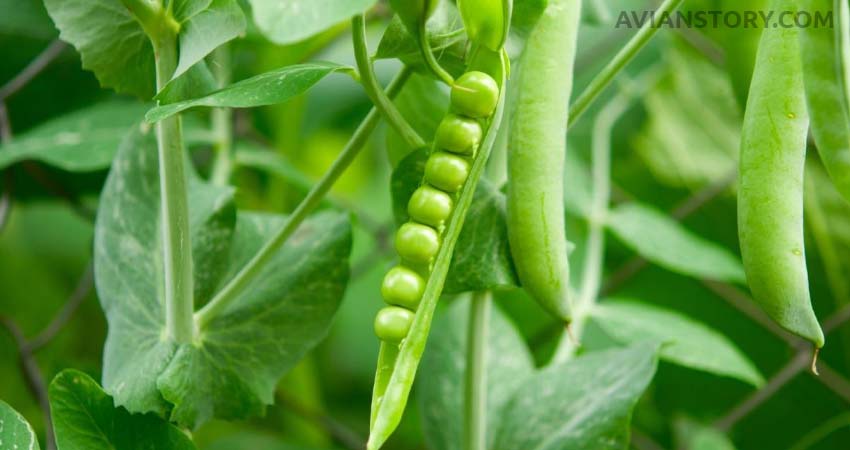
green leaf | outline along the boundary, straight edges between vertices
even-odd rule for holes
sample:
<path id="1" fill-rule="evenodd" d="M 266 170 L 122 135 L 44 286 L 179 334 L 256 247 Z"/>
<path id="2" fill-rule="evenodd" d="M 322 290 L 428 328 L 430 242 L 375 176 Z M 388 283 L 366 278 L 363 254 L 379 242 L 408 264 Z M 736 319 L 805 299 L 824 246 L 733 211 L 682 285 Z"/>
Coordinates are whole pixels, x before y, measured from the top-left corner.
<path id="1" fill-rule="evenodd" d="M 31 426 L 23 416 L 16 411 L 8 404 L 0 400 L 0 447 L 11 449 L 11 448 L 23 450 L 39 450 L 40 448 L 37 437 Z"/>
<path id="2" fill-rule="evenodd" d="M 533 449 L 538 450 L 589 450 L 626 448 L 629 441 L 630 420 L 633 408 L 653 377 L 657 366 L 657 343 L 643 342 L 627 348 L 589 354 L 560 365 L 549 366 L 532 377 L 526 379 L 506 408 L 497 432 L 493 450 Z"/>
<path id="3" fill-rule="evenodd" d="M 194 450 L 196 447 L 182 431 L 152 414 L 142 415 L 131 415 L 126 409 L 114 406 L 112 398 L 104 392 L 98 384 L 86 374 L 75 370 L 68 369 L 59 373 L 50 384 L 49 391 L 51 411 L 54 423 L 57 445 L 62 450 L 142 450 L 157 449 L 180 450 Z"/>
<path id="4" fill-rule="evenodd" d="M 353 68 L 329 62 L 314 62 L 288 66 L 258 75 L 231 85 L 202 97 L 156 107 L 147 112 L 146 119 L 150 122 L 156 122 L 190 108 L 199 106 L 244 108 L 269 105 L 285 102 L 293 97 L 304 93 L 326 76 L 335 72 L 342 72 L 353 75 Z"/>
<path id="5" fill-rule="evenodd" d="M 417 388 L 425 435 L 429 448 L 444 450 L 462 450 L 464 417 L 463 419 L 464 380 L 466 369 L 467 334 L 470 302 L 457 300 L 437 319 L 421 364 Z M 489 335 L 487 342 L 487 391 L 488 449 L 492 444 L 495 430 L 501 417 L 506 414 L 505 408 L 512 395 L 534 372 L 534 363 L 522 337 L 506 316 L 494 305 L 490 316 Z"/>
<path id="6" fill-rule="evenodd" d="M 608 225 L 614 234 L 624 243 L 649 261 L 674 272 L 689 276 L 745 284 L 745 276 L 740 259 L 728 250 L 695 234 L 668 216 L 648 206 L 637 203 L 629 203 L 617 207 L 609 213 Z"/>
<path id="7" fill-rule="evenodd" d="M 102 170 L 109 167 L 119 146 L 131 128 L 138 125 L 149 105 L 128 101 L 107 101 L 84 109 L 78 110 L 48 121 L 16 136 L 12 141 L 0 147 L 0 170 L 23 160 L 35 160 L 71 172 L 85 172 Z M 186 146 L 211 143 L 212 138 L 210 132 L 199 121 L 186 119 L 184 123 Z"/>
<path id="8" fill-rule="evenodd" d="M 677 448 L 692 450 L 735 450 L 735 447 L 731 439 L 722 432 L 708 425 L 702 424 L 686 417 L 675 421 L 674 426 L 675 433 L 678 444 Z"/>
<path id="9" fill-rule="evenodd" d="M 850 85 L 850 6 L 845 2 L 829 0 L 808 0 L 800 5 L 811 14 L 832 15 L 835 27 L 807 27 L 801 30 L 801 52 L 803 56 L 803 71 L 806 89 L 806 98 L 811 120 L 811 131 L 823 163 L 839 192 L 850 202 Z"/>
<path id="10" fill-rule="evenodd" d="M 354 15 L 368 10 L 375 4 L 377 0 L 289 0 L 285 1 L 277 0 L 250 0 L 253 11 L 254 20 L 260 30 L 269 39 L 278 44 L 288 44 L 303 40 L 321 32 L 340 22 L 348 19 Z"/>
<path id="11" fill-rule="evenodd" d="M 208 66 L 203 60 L 194 65 L 185 73 L 181 76 L 168 82 L 154 98 L 160 104 L 168 104 L 204 96 L 211 93 L 219 88 L 218 84 Z"/>
<path id="12" fill-rule="evenodd" d="M 447 294 L 518 286 L 519 282 L 511 258 L 507 235 L 505 195 L 485 180 L 481 180 L 478 185 L 463 228 L 458 239 L 444 287 L 443 292 Z M 397 224 L 402 224 L 408 220 L 407 205 L 414 191 L 420 186 L 428 153 L 427 149 L 421 149 L 412 153 L 400 162 L 392 174 L 391 183 L 393 202 L 393 209 Z"/>
<path id="13" fill-rule="evenodd" d="M 114 89 L 118 92 L 131 94 L 144 99 L 150 99 L 155 92 L 155 65 L 152 47 L 140 24 L 120 1 L 114 0 L 44 0 L 47 10 L 60 32 L 60 36 L 63 40 L 72 44 L 81 54 L 83 68 L 94 72 L 103 87 Z"/>
<path id="14" fill-rule="evenodd" d="M 56 31 L 45 9 L 43 2 L 39 0 L 0 0 L 0 11 L 4 12 L 0 15 L 0 35 L 19 36 L 40 39 L 51 39 L 56 35 Z"/>
<path id="15" fill-rule="evenodd" d="M 140 121 L 145 111 L 145 105 L 136 102 L 120 101 L 110 101 L 64 115 L 44 123 L 26 132 L 16 136 L 11 142 L 0 147 L 0 170 L 22 160 L 37 160 L 68 171 L 79 172 L 99 170 L 109 166 L 119 144 L 132 126 Z"/>
<path id="16" fill-rule="evenodd" d="M 642 99 L 647 112 L 647 119 L 634 140 L 635 148 L 655 178 L 667 185 L 697 190 L 728 175 L 735 167 L 740 141 L 741 117 L 727 73 L 719 69 L 696 50 L 683 43 L 670 48 L 666 55 L 667 67 L 657 84 Z"/>
<path id="17" fill-rule="evenodd" d="M 431 46 L 438 61 L 447 70 L 454 75 L 459 75 L 465 70 L 466 36 L 460 16 L 455 5 L 448 1 L 441 1 L 434 13 L 427 23 L 428 37 Z M 389 59 L 396 58 L 409 65 L 431 76 L 431 71 L 427 69 L 420 49 L 418 37 L 411 34 L 397 15 L 392 20 L 384 33 L 374 56 L 375 59 Z"/>
<path id="18" fill-rule="evenodd" d="M 281 376 L 325 335 L 347 282 L 351 236 L 346 215 L 327 212 L 305 222 L 287 246 L 277 253 L 255 280 L 253 287 L 235 300 L 231 307 L 200 331 L 194 344 L 179 346 L 161 338 L 165 328 L 162 294 L 161 251 L 158 241 L 159 189 L 156 147 L 152 132 L 138 131 L 127 137 L 118 154 L 101 197 L 95 236 L 95 275 L 98 292 L 110 329 L 104 352 L 104 387 L 115 396 L 116 403 L 134 412 L 156 412 L 192 428 L 213 417 L 235 419 L 260 414 L 272 400 L 273 389 Z M 252 213 L 235 213 L 231 189 L 204 184 L 191 172 L 189 176 L 190 232 L 193 244 L 196 302 L 197 307 L 236 273 L 283 223 L 283 217 Z"/>
<path id="19" fill-rule="evenodd" d="M 246 26 L 246 19 L 236 0 L 212 0 L 207 7 L 199 11 L 182 25 L 179 36 L 179 47 L 180 51 L 178 65 L 172 78 L 177 78 L 199 62 L 216 48 L 244 33 Z"/>
<path id="20" fill-rule="evenodd" d="M 617 341 L 628 344 L 644 339 L 653 339 L 663 343 L 660 353 L 662 359 L 678 365 L 719 375 L 735 378 L 758 387 L 764 384 L 764 379 L 756 367 L 731 340 L 713 329 L 680 313 L 632 300 L 607 300 L 595 306 L 592 314 L 599 326 L 609 335 Z"/>

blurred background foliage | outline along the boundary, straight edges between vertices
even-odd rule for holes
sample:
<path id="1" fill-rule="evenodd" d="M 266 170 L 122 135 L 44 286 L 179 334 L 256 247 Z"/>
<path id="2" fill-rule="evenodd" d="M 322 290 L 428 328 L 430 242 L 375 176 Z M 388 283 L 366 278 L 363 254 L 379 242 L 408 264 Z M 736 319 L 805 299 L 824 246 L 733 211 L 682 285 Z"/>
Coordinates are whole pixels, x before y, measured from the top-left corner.
<path id="1" fill-rule="evenodd" d="M 638 92 L 612 135 L 614 203 L 636 200 L 677 215 L 684 227 L 737 255 L 735 169 L 743 106 L 758 34 L 754 30 L 663 30 L 618 79 L 621 88 Z M 394 260 L 389 240 L 393 226 L 389 179 L 392 169 L 408 152 L 395 134 L 383 127 L 371 137 L 369 146 L 331 192 L 333 205 L 350 210 L 356 222 L 351 282 L 328 339 L 280 382 L 276 403 L 263 418 L 240 423 L 211 422 L 193 435 L 202 449 L 260 449 L 339 448 L 362 444 L 368 429 L 371 388 L 378 345 L 370 323 L 382 303 L 378 291 L 381 276 Z M 662 362 L 655 379 L 634 413 L 633 447 L 640 449 L 673 448 L 755 450 L 801 448 L 845 450 L 850 447 L 850 324 L 843 324 L 832 333 L 820 358 L 831 369 L 818 380 L 800 367 L 771 393 L 737 381 Z M 106 170 L 69 173 L 34 161 L 13 164 L 3 172 L 3 186 L 14 191 L 10 213 L 0 236 L 0 314 L 31 338 L 50 323 L 79 285 L 91 262 L 92 216 Z M 360 86 L 347 77 L 329 77 L 305 95 L 282 105 L 235 111 L 236 148 L 278 155 L 239 167 L 233 178 L 240 207 L 287 213 L 301 200 L 307 186 L 325 171 L 371 105 Z M 632 299 L 678 311 L 715 329 L 735 343 L 769 381 L 793 360 L 798 350 L 740 311 L 742 286 L 730 289 L 637 260 L 633 248 L 609 232 L 605 262 L 605 296 Z M 850 210 L 830 184 L 813 151 L 807 173 L 807 255 L 816 312 L 823 320 L 850 302 Z M 81 69 L 78 53 L 66 45 L 44 71 L 4 102 L 14 137 L 54 118 L 115 96 L 99 87 L 93 75 Z M 230 45 L 234 80 L 306 60 L 326 60 L 353 65 L 348 23 L 341 23 L 318 35 L 291 45 L 275 45 L 254 29 Z M 68 366 L 99 376 L 106 323 L 92 290 L 88 290 L 74 316 L 35 357 L 46 380 Z M 0 14 L 0 85 L 13 78 L 58 36 L 38 0 L 0 0 L 0 11 L 18 11 L 13 15 Z M 613 26 L 619 10 L 652 8 L 654 2 L 588 0 L 580 39 L 576 93 L 590 80 L 635 31 Z M 573 258 L 582 259 L 585 224 L 580 205 L 589 191 L 589 162 L 593 117 L 618 89 L 613 86 L 570 132 L 566 194 L 570 204 L 569 237 L 577 245 Z M 498 305 L 519 329 L 539 365 L 546 362 L 560 336 L 556 325 L 519 289 L 496 292 Z M 0 397 L 20 411 L 43 433 L 44 418 L 21 367 L 16 343 L 11 333 L 0 332 Z M 446 106 L 446 92 L 432 79 L 415 74 L 395 102 L 419 132 L 429 137 Z M 387 449 L 425 449 L 417 402 L 412 401 L 400 429 Z M 391 18 L 388 6 L 380 2 L 370 15 L 369 40 L 374 51 Z M 614 345 L 602 327 L 591 324 L 583 343 L 588 351 Z M 735 0 L 687 0 L 685 8 L 703 9 L 742 8 Z M 383 84 L 401 67 L 397 60 L 378 60 L 375 67 Z M 210 151 L 202 146 L 192 154 L 201 172 L 209 171 Z M 754 395 L 762 400 L 740 417 L 729 414 Z M 192 111 L 189 115 L 207 121 L 208 111 Z M 504 148 L 496 148 L 493 163 L 503 161 Z M 490 178 L 500 181 L 497 165 Z"/>

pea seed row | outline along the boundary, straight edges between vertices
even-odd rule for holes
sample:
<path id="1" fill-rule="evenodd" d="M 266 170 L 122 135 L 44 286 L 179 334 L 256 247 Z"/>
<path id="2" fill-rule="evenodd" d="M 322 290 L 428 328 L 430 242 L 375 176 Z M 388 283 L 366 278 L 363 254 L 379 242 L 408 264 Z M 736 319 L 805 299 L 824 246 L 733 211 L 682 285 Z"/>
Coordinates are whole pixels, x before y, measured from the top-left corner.
<path id="1" fill-rule="evenodd" d="M 426 163 L 423 183 L 412 195 L 408 204 L 409 221 L 398 228 L 395 238 L 395 248 L 401 260 L 399 265 L 389 270 L 383 280 L 381 288 L 382 297 L 388 305 L 378 312 L 374 324 L 376 335 L 384 342 L 398 344 L 407 336 L 414 318 L 414 314 L 424 293 L 426 282 L 434 258 L 439 251 L 444 224 L 452 214 L 457 193 L 464 185 L 483 135 L 482 122 L 494 113 L 499 97 L 499 87 L 493 78 L 482 72 L 470 71 L 458 78 L 451 90 L 451 110 L 439 125 L 434 138 L 433 150 Z"/>

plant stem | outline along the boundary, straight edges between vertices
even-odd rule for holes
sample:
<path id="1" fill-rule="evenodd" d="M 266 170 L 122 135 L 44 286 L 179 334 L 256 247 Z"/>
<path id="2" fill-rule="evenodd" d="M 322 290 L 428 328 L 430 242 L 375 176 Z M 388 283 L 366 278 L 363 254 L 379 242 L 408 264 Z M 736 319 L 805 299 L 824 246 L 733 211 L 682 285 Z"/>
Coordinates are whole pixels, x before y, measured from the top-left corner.
<path id="1" fill-rule="evenodd" d="M 487 345 L 489 337 L 489 322 L 492 306 L 492 294 L 488 291 L 474 293 L 471 299 L 467 345 L 467 355 L 465 379 L 465 423 L 464 434 L 465 450 L 486 450 L 487 377 Z"/>
<path id="2" fill-rule="evenodd" d="M 266 264 L 306 218 L 321 202 L 332 186 L 350 165 L 363 148 L 377 125 L 381 116 L 376 107 L 373 107 L 354 133 L 340 154 L 329 169 L 296 208 L 287 221 L 274 237 L 261 248 L 258 252 L 222 289 L 216 296 L 195 315 L 195 320 L 199 328 L 203 328 L 234 301 L 262 270 Z M 404 67 L 387 88 L 387 95 L 391 97 L 396 95 L 412 73 L 410 67 Z"/>
<path id="3" fill-rule="evenodd" d="M 441 80 L 451 87 L 454 83 L 454 78 L 439 64 L 434 55 L 428 37 L 427 27 L 425 21 L 419 25 L 419 44 L 424 61 L 427 67 Z"/>
<path id="4" fill-rule="evenodd" d="M 417 149 L 426 146 L 425 142 L 404 118 L 378 84 L 369 55 L 366 39 L 365 17 L 362 13 L 352 17 L 352 34 L 355 58 L 360 76 L 360 80 L 367 94 L 375 106 L 388 123 L 393 127 L 410 147 Z"/>
<path id="5" fill-rule="evenodd" d="M 232 140 L 233 118 L 232 108 L 213 108 L 212 113 L 212 127 L 215 138 L 214 148 L 215 156 L 211 178 L 212 182 L 217 185 L 226 185 L 230 177 L 234 160 Z M 225 87 L 232 82 L 230 49 L 228 44 L 223 44 L 212 53 L 212 62 L 211 66 L 219 88 Z"/>
<path id="6" fill-rule="evenodd" d="M 604 106 L 598 115 L 594 124 L 592 138 L 592 159 L 593 193 L 590 215 L 588 219 L 588 234 L 586 255 L 584 263 L 581 287 L 575 306 L 572 328 L 572 335 L 565 333 L 551 361 L 557 364 L 569 360 L 577 350 L 584 327 L 600 292 L 602 273 L 604 266 L 604 233 L 611 191 L 610 173 L 611 157 L 611 136 L 614 125 L 629 106 L 630 96 L 621 93 Z"/>
<path id="7" fill-rule="evenodd" d="M 169 337 L 179 343 L 191 343 L 193 336 L 193 298 L 192 251 L 189 233 L 189 221 L 188 202 L 184 169 L 185 156 L 183 150 L 181 121 L 179 115 L 157 122 L 156 129 L 160 172 L 161 220 L 165 287 L 166 325 Z M 164 26 L 161 33 L 152 37 L 156 58 L 157 89 L 161 90 L 170 79 L 177 65 L 177 36 Z"/>
<path id="8" fill-rule="evenodd" d="M 589 84 L 570 107 L 568 125 L 572 126 L 617 75 L 638 53 L 661 28 L 653 25 L 652 21 L 647 21 L 644 25 L 601 71 Z M 670 14 L 680 6 L 683 0 L 666 0 L 656 11 L 656 17 L 660 17 L 665 13 Z"/>

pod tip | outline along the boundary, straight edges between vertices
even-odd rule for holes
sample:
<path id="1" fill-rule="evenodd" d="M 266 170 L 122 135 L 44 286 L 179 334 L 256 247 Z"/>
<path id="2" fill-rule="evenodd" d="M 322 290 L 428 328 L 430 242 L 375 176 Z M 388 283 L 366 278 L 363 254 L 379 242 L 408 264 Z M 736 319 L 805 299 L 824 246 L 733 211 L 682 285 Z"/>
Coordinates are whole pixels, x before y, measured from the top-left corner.
<path id="1" fill-rule="evenodd" d="M 820 348 L 815 348 L 813 353 L 811 365 L 811 371 L 814 375 L 819 376 L 819 372 L 817 368 L 818 356 L 819 356 Z"/>

